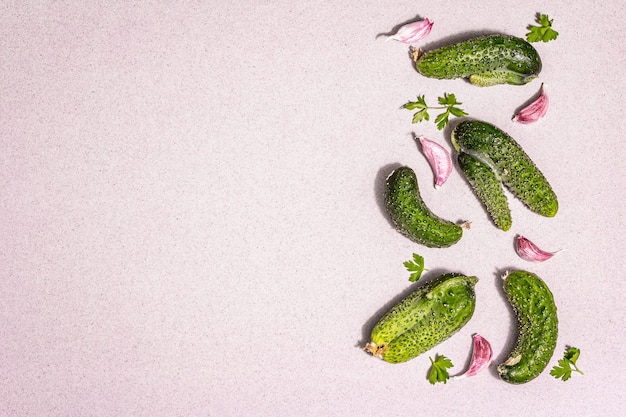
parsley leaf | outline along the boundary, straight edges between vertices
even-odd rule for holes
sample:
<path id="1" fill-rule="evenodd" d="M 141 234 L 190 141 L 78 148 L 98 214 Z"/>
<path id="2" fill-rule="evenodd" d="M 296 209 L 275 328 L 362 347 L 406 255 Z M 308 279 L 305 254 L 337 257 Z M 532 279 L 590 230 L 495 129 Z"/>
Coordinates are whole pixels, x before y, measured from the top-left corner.
<path id="1" fill-rule="evenodd" d="M 409 279 L 410 282 L 415 282 L 419 280 L 423 271 L 428 271 L 424 267 L 424 258 L 420 255 L 413 253 L 413 261 L 407 261 L 403 263 L 407 270 L 412 273 Z"/>
<path id="2" fill-rule="evenodd" d="M 442 355 L 438 355 L 435 361 L 429 357 L 432 365 L 428 378 L 429 382 L 434 385 L 435 383 L 440 382 L 446 383 L 449 378 L 449 374 L 447 369 L 453 367 L 451 360 L 446 357 Z"/>
<path id="3" fill-rule="evenodd" d="M 409 102 L 402 106 L 405 108 L 409 110 L 421 109 L 425 109 L 429 108 L 425 101 L 424 95 L 417 97 L 417 101 L 415 102 Z"/>
<path id="4" fill-rule="evenodd" d="M 414 114 L 414 116 L 412 122 L 414 124 L 418 123 L 422 121 L 428 121 L 430 117 L 427 111 L 427 109 L 422 109 Z"/>
<path id="5" fill-rule="evenodd" d="M 550 372 L 550 375 L 554 376 L 557 379 L 563 379 L 561 380 L 566 381 L 571 378 L 572 372 L 577 372 L 582 375 L 584 373 L 576 366 L 576 362 L 580 355 L 580 349 L 573 347 L 568 347 L 565 351 L 563 359 L 558 360 L 558 366 L 554 366 Z"/>
<path id="6" fill-rule="evenodd" d="M 441 130 L 448 124 L 449 120 L 449 116 L 450 112 L 446 111 L 447 112 L 438 115 L 435 120 L 438 130 Z"/>
<path id="7" fill-rule="evenodd" d="M 529 25 L 528 28 L 531 31 L 525 35 L 528 42 L 537 42 L 541 41 L 546 42 L 557 39 L 559 33 L 552 28 L 553 19 L 549 19 L 548 15 L 544 14 L 540 14 L 536 20 L 536 21 L 540 26 Z"/>
<path id="8" fill-rule="evenodd" d="M 444 97 L 438 97 L 438 100 L 439 104 L 448 106 L 452 106 L 458 104 L 463 104 L 458 102 L 457 101 L 455 95 L 456 94 L 450 94 L 444 93 Z"/>
<path id="9" fill-rule="evenodd" d="M 437 116 L 435 120 L 438 129 L 441 130 L 448 124 L 450 115 L 458 117 L 462 117 L 467 115 L 467 113 L 457 106 L 463 103 L 457 102 L 455 95 L 444 93 L 444 97 L 438 97 L 438 103 L 441 105 L 434 107 L 428 106 L 423 95 L 417 97 L 417 101 L 414 102 L 410 101 L 401 107 L 410 110 L 418 110 L 413 117 L 412 123 L 416 124 L 423 121 L 427 121 L 431 118 L 427 110 L 446 110 Z"/>

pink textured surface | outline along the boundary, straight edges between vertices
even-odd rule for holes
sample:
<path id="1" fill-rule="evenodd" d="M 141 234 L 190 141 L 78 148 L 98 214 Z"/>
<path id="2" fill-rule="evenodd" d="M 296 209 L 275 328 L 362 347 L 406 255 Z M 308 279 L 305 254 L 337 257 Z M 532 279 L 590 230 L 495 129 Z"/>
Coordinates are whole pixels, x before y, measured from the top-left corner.
<path id="1" fill-rule="evenodd" d="M 622 133 L 624 78 L 621 72 L 626 41 L 623 29 L 624 2 L 525 2 L 503 10 L 500 1 L 422 2 L 354 2 L 230 1 L 73 2 L 69 1 L 7 2 L 0 4 L 0 387 L 0 416 L 200 416 L 495 415 L 619 415 L 624 408 L 623 336 L 625 167 Z M 495 229 L 456 169 L 442 189 L 432 189 L 432 171 L 410 135 L 425 136 L 450 148 L 446 135 L 430 124 L 410 125 L 410 113 L 398 108 L 419 93 L 433 100 L 444 92 L 455 93 L 471 116 L 493 122 L 517 138 L 551 182 L 560 198 L 560 213 L 553 219 L 540 218 L 512 199 L 513 229 L 506 233 Z M 534 125 L 513 124 L 510 117 L 539 90 L 539 81 L 522 87 L 497 86 L 481 90 L 462 81 L 434 81 L 417 75 L 408 61 L 406 47 L 377 36 L 418 15 L 436 22 L 424 46 L 461 34 L 488 31 L 523 36 L 537 11 L 550 14 L 561 37 L 553 43 L 536 45 L 545 63 L 541 77 L 551 98 L 549 114 Z M 552 367 L 567 344 L 581 347 L 580 366 L 586 373 L 563 383 L 545 373 L 526 386 L 508 386 L 491 371 L 433 388 L 426 379 L 430 355 L 446 354 L 459 372 L 469 359 L 472 333 L 478 332 L 492 343 L 495 362 L 503 359 L 513 340 L 513 319 L 499 288 L 499 272 L 522 267 L 541 275 L 553 289 L 560 314 L 560 335 Z M 372 325 L 391 301 L 411 288 L 403 263 L 415 252 L 424 256 L 430 279 L 439 271 L 457 271 L 479 276 L 477 313 L 457 336 L 405 365 L 386 365 L 361 351 Z M 393 165 L 402 163 L 416 169 L 426 203 L 443 218 L 473 221 L 460 243 L 444 251 L 417 246 L 393 231 L 380 206 L 381 182 Z M 546 250 L 566 249 L 544 264 L 530 264 L 517 257 L 513 248 L 515 234 L 523 234 Z"/>

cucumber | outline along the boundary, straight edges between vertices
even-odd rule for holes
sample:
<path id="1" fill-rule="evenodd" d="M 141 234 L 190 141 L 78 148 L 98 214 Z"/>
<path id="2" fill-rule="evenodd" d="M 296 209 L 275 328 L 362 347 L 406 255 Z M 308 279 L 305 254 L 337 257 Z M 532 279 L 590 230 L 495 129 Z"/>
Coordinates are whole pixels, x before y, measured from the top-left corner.
<path id="1" fill-rule="evenodd" d="M 544 281 L 535 274 L 522 270 L 518 270 L 508 274 L 504 280 L 504 290 L 517 318 L 518 324 L 518 336 L 515 346 L 506 359 L 497 369 L 500 376 L 504 381 L 514 384 L 520 384 L 525 383 L 535 378 L 543 372 L 553 355 L 556 345 L 558 334 L 558 323 L 557 310 L 554 300 L 553 295 Z"/>
<path id="2" fill-rule="evenodd" d="M 432 213 L 420 196 L 417 179 L 414 172 L 411 168 L 404 166 L 393 171 L 387 178 L 387 187 L 385 199 L 387 211 L 397 230 L 404 235 L 415 242 L 430 247 L 439 248 L 448 247 L 458 242 L 462 236 L 463 231 L 461 226 L 441 218 Z"/>
<path id="3" fill-rule="evenodd" d="M 425 352 L 449 338 L 467 324 L 474 312 L 476 298 L 474 288 L 478 278 L 457 273 L 449 273 L 438 276 L 435 280 L 421 286 L 389 310 L 372 329 L 370 342 L 366 345 L 365 350 L 378 358 L 390 363 L 399 363 L 407 361 Z"/>
<path id="4" fill-rule="evenodd" d="M 474 156 L 491 167 L 495 174 L 510 191 L 532 211 L 546 217 L 554 217 L 558 210 L 558 201 L 556 195 L 545 177 L 517 142 L 506 133 L 495 126 L 482 121 L 472 120 L 463 120 L 452 131 L 452 143 L 457 152 L 464 152 Z"/>
<path id="5" fill-rule="evenodd" d="M 534 47 L 524 40 L 513 36 L 499 34 L 483 36 L 463 41 L 425 52 L 413 54 L 413 58 L 417 72 L 427 77 L 441 79 L 469 78 L 470 83 L 480 86 L 489 86 L 501 84 L 523 85 L 535 79 L 541 71 L 542 65 L 540 57 Z"/>
<path id="6" fill-rule="evenodd" d="M 512 224 L 511 214 L 507 199 L 500 180 L 489 166 L 476 157 L 461 151 L 457 157 L 459 168 L 466 178 L 476 195 L 486 208 L 496 226 L 504 231 L 509 230 Z"/>

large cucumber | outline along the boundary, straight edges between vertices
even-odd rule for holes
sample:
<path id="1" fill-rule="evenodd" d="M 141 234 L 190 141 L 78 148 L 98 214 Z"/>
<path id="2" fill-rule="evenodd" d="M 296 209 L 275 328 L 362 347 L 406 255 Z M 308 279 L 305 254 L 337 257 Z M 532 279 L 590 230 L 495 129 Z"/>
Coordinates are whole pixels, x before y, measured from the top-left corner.
<path id="1" fill-rule="evenodd" d="M 463 120 L 452 131 L 452 143 L 457 151 L 467 153 L 474 156 L 488 165 L 507 188 L 533 212 L 548 217 L 554 217 L 558 210 L 558 201 L 556 195 L 545 177 L 517 142 L 506 133 L 495 126 L 482 121 L 472 120 Z M 489 204 L 485 205 L 489 210 Z"/>
<path id="2" fill-rule="evenodd" d="M 499 84 L 523 85 L 536 78 L 540 72 L 542 67 L 541 59 L 534 47 L 524 40 L 516 37 L 501 34 L 482 36 L 421 53 L 414 53 L 413 58 L 417 71 L 427 77 L 441 79 L 468 78 L 471 83 L 480 86 L 489 86 Z"/>
<path id="3" fill-rule="evenodd" d="M 516 345 L 503 363 L 499 365 L 497 369 L 500 376 L 504 381 L 515 384 L 525 383 L 535 378 L 543 372 L 553 355 L 556 345 L 558 333 L 558 325 L 557 310 L 554 300 L 553 295 L 544 281 L 534 274 L 526 271 L 519 270 L 509 273 L 504 280 L 504 290 L 516 315 L 518 323 L 518 335 Z"/>
<path id="4" fill-rule="evenodd" d="M 447 339 L 462 328 L 471 318 L 475 309 L 475 293 L 474 288 L 479 278 L 456 273 L 442 274 L 434 280 L 418 288 L 388 311 L 375 326 L 371 333 L 371 340 L 364 349 L 386 362 L 395 363 L 405 362 L 428 350 Z"/>
<path id="5" fill-rule="evenodd" d="M 459 241 L 462 236 L 463 231 L 461 226 L 441 218 L 432 213 L 420 196 L 417 179 L 414 172 L 411 168 L 404 166 L 393 171 L 387 179 L 386 202 L 386 207 L 391 219 L 395 225 L 397 230 L 412 240 L 429 247 L 447 247 Z"/>

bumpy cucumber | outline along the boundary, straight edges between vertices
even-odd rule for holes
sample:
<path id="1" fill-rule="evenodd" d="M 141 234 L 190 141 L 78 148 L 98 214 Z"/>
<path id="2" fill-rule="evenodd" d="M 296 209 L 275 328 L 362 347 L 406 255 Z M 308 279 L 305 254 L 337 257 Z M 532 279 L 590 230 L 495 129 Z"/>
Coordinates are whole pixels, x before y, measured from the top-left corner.
<path id="1" fill-rule="evenodd" d="M 553 295 L 545 283 L 536 275 L 522 270 L 509 273 L 504 280 L 504 289 L 517 317 L 519 333 L 515 347 L 510 353 L 507 360 L 498 366 L 498 372 L 504 381 L 515 384 L 525 383 L 537 377 L 545 369 L 553 354 L 556 346 L 558 331 L 557 309 L 555 305 Z"/>
<path id="2" fill-rule="evenodd" d="M 463 41 L 419 54 L 414 54 L 415 65 L 418 72 L 427 77 L 441 79 L 468 78 L 471 83 L 480 86 L 489 86 L 499 84 L 523 85 L 536 78 L 540 72 L 542 67 L 541 59 L 532 45 L 520 38 L 504 35 L 489 35 Z"/>
<path id="3" fill-rule="evenodd" d="M 457 158 L 460 169 L 465 176 L 476 195 L 486 208 L 496 226 L 505 231 L 509 230 L 512 224 L 511 212 L 509 208 L 507 199 L 500 180 L 489 166 L 476 157 L 461 151 Z"/>
<path id="4" fill-rule="evenodd" d="M 413 170 L 405 166 L 394 170 L 387 179 L 386 206 L 388 212 L 398 231 L 417 243 L 430 247 L 447 247 L 459 241 L 463 232 L 461 226 L 441 218 L 432 213 L 423 201 L 419 192 L 417 179 Z"/>
<path id="5" fill-rule="evenodd" d="M 364 349 L 377 357 L 389 363 L 399 363 L 407 361 L 423 353 L 447 339 L 462 328 L 471 318 L 475 309 L 475 293 L 474 288 L 478 278 L 455 273 L 442 274 L 434 280 L 421 286 L 389 310 L 374 327 L 371 333 L 371 340 Z"/>
<path id="6" fill-rule="evenodd" d="M 552 188 L 542 173 L 536 166 L 515 140 L 502 130 L 488 123 L 475 120 L 465 120 L 458 124 L 452 131 L 452 143 L 456 150 L 471 154 L 490 166 L 508 189 L 531 210 L 536 213 L 548 217 L 554 217 L 558 210 L 558 200 Z"/>

